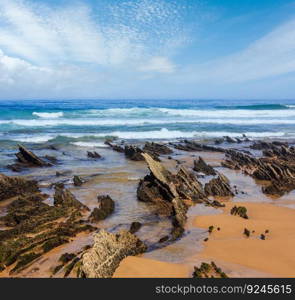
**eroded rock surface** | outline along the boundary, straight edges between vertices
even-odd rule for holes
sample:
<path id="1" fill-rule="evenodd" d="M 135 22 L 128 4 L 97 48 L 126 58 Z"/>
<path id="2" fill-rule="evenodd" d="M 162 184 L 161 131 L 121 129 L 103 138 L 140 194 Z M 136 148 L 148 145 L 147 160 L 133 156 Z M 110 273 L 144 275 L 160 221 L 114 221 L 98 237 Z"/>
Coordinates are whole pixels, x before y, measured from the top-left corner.
<path id="1" fill-rule="evenodd" d="M 199 157 L 198 162 L 196 159 L 194 162 L 194 167 L 193 169 L 194 171 L 202 173 L 206 175 L 211 175 L 213 176 L 217 174 L 213 167 L 208 164 L 204 161 L 202 157 Z"/>
<path id="2" fill-rule="evenodd" d="M 270 182 L 268 186 L 262 188 L 262 191 L 267 194 L 282 195 L 295 189 L 295 151 L 294 147 L 288 147 L 282 146 L 271 150 L 267 150 L 267 157 L 256 158 L 256 157 L 237 151 L 228 150 L 226 154 L 226 160 L 222 162 L 222 165 L 231 169 L 240 170 L 256 179 L 268 181 Z"/>
<path id="3" fill-rule="evenodd" d="M 90 216 L 90 220 L 93 222 L 95 222 L 100 221 L 105 219 L 111 214 L 112 214 L 115 208 L 115 203 L 111 198 L 110 196 L 106 195 L 101 195 L 103 196 L 98 196 L 99 207 L 98 208 L 94 208 Z"/>
<path id="4" fill-rule="evenodd" d="M 0 263 L 2 270 L 11 265 L 10 275 L 21 271 L 43 255 L 54 248 L 70 241 L 70 238 L 83 231 L 92 231 L 94 228 L 85 222 L 82 214 L 86 207 L 73 197 L 71 193 L 61 187 L 56 191 L 54 207 L 43 202 L 48 196 L 38 193 L 33 193 L 29 195 L 19 195 L 7 208 L 7 214 L 0 218 L 0 224 L 10 227 L 0 231 Z"/>
<path id="5" fill-rule="evenodd" d="M 212 179 L 207 183 L 206 182 L 205 187 L 204 189 L 207 195 L 210 196 L 219 196 L 221 197 L 234 196 L 234 194 L 231 188 L 230 183 L 227 177 L 224 175 L 220 173 L 219 172 L 217 177 Z"/>
<path id="6" fill-rule="evenodd" d="M 93 247 L 84 253 L 82 257 L 81 269 L 80 276 L 90 278 L 109 278 L 113 276 L 113 274 L 123 259 L 128 256 L 140 254 L 146 251 L 147 248 L 143 242 L 138 238 L 134 235 L 128 231 L 123 230 L 116 234 L 110 233 L 104 230 L 100 230 L 94 237 L 94 243 Z"/>
<path id="7" fill-rule="evenodd" d="M 144 179 L 140 181 L 137 191 L 138 200 L 153 203 L 157 208 L 158 213 L 167 216 L 171 216 L 173 227 L 172 233 L 176 238 L 176 233 L 182 235 L 183 229 L 186 219 L 187 206 L 185 201 L 197 202 L 202 201 L 207 199 L 200 182 L 182 166 L 176 175 L 175 175 L 170 172 L 160 163 L 156 161 L 148 154 L 144 153 L 143 155 L 148 165 L 150 172 Z"/>
<path id="8" fill-rule="evenodd" d="M 0 174 L 0 201 L 3 200 L 20 195 L 28 194 L 38 192 L 39 190 L 38 186 L 36 181 L 29 180 L 19 177 L 9 177 L 2 174 Z"/>

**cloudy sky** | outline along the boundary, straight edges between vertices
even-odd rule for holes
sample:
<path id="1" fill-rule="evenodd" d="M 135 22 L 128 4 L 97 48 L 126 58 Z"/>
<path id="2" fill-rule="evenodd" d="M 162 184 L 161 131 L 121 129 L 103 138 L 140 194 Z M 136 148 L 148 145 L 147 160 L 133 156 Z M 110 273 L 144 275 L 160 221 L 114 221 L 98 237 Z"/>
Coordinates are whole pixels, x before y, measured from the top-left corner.
<path id="1" fill-rule="evenodd" d="M 0 99 L 37 99 L 128 98 L 247 98 L 262 99 L 295 98 L 295 0 L 281 0 L 149 0 L 86 0 L 82 1 L 54 0 L 0 0 Z"/>

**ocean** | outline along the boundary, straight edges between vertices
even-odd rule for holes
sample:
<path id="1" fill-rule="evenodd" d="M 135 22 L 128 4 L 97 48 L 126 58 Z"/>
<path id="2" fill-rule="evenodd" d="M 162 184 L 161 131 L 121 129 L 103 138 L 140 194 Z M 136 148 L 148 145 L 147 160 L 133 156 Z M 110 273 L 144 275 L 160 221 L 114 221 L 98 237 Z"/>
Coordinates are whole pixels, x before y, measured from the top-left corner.
<path id="1" fill-rule="evenodd" d="M 226 136 L 240 136 L 244 134 L 251 138 L 295 138 L 295 101 L 235 100 L 125 100 L 74 100 L 44 101 L 38 100 L 0 101 L 0 147 L 8 144 L 25 143 L 41 144 L 49 142 L 68 143 L 79 146 L 102 146 L 105 137 L 116 137 L 120 139 L 135 140 L 168 140 L 182 138 L 208 139 Z"/>

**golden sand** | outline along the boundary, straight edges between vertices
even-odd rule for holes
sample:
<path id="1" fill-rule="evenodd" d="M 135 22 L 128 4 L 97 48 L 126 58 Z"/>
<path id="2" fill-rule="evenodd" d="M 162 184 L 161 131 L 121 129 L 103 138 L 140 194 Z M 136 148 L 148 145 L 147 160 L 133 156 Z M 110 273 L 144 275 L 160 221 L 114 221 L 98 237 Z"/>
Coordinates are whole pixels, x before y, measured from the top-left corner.
<path id="1" fill-rule="evenodd" d="M 194 221 L 195 226 L 203 228 L 207 228 L 212 225 L 216 227 L 210 235 L 208 241 L 204 243 L 205 247 L 201 254 L 204 259 L 217 259 L 221 261 L 237 264 L 260 271 L 269 273 L 275 276 L 284 277 L 295 277 L 295 257 L 294 253 L 295 247 L 295 210 L 276 206 L 272 204 L 252 203 L 227 203 L 223 213 L 219 215 L 201 216 L 196 217 Z M 247 207 L 249 219 L 244 219 L 238 216 L 234 216 L 230 215 L 230 210 L 234 205 Z M 245 227 L 252 233 L 248 239 L 243 233 Z M 261 234 L 266 236 L 265 240 L 260 239 Z M 220 226 L 220 232 L 216 229 Z M 267 229 L 270 233 L 264 233 Z"/>
<path id="2" fill-rule="evenodd" d="M 168 263 L 140 257 L 129 256 L 122 261 L 117 269 L 114 274 L 113 278 L 187 278 L 189 274 L 189 269 L 187 266 L 179 264 Z"/>

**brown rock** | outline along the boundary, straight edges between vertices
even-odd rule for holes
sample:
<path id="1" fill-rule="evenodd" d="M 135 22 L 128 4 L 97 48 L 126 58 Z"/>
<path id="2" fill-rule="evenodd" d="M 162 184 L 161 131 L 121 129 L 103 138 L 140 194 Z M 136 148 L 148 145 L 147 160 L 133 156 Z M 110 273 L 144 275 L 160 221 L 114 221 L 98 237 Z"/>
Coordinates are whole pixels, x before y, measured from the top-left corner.
<path id="1" fill-rule="evenodd" d="M 3 200 L 13 197 L 25 194 L 29 194 L 38 192 L 39 190 L 38 186 L 36 181 L 28 180 L 25 179 L 20 177 L 9 177 L 2 174 L 0 174 L 0 201 Z"/>
<path id="2" fill-rule="evenodd" d="M 213 176 L 217 174 L 213 167 L 207 164 L 202 158 L 203 157 L 199 157 L 198 161 L 195 160 L 194 163 L 194 167 L 193 169 L 194 171 L 204 173 L 206 175 L 213 175 Z"/>
<path id="3" fill-rule="evenodd" d="M 95 222 L 100 221 L 106 219 L 109 215 L 113 213 L 115 206 L 115 204 L 111 197 L 107 195 L 106 196 L 102 195 L 104 196 L 98 196 L 99 206 L 98 208 L 94 208 L 89 218 L 90 218 L 90 221 Z"/>

